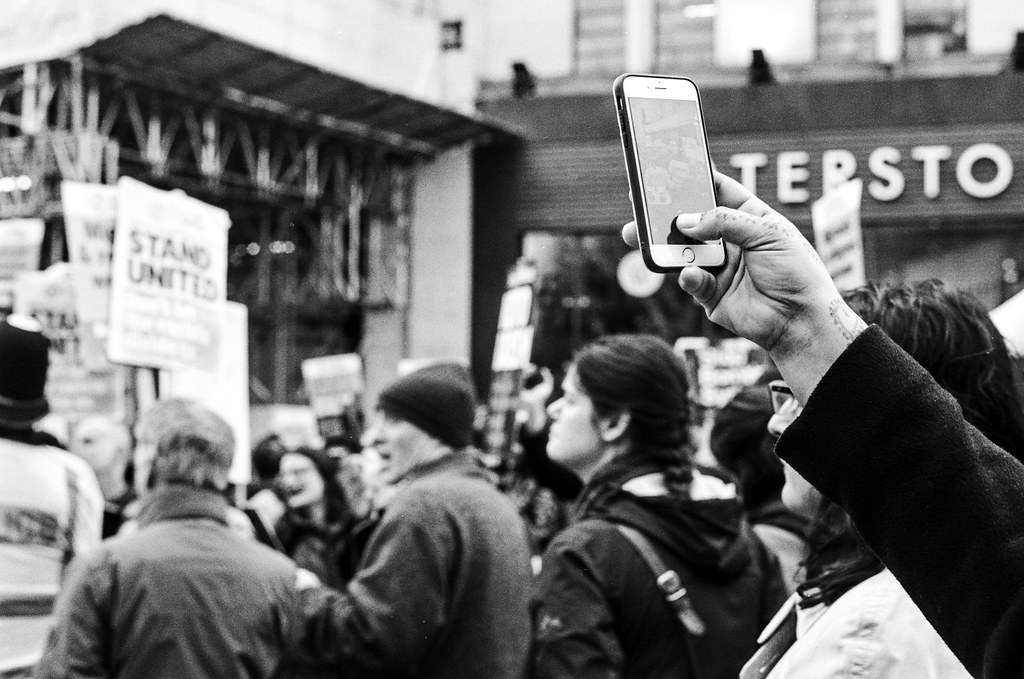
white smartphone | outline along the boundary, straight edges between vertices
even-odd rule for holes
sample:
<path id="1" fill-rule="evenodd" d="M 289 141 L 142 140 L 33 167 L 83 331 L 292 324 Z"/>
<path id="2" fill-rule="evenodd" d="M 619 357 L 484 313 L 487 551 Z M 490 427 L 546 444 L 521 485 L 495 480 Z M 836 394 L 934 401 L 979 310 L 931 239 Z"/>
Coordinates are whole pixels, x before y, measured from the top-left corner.
<path id="1" fill-rule="evenodd" d="M 726 259 L 722 240 L 702 241 L 686 237 L 675 228 L 674 219 L 679 213 L 699 213 L 712 209 L 716 204 L 712 167 L 697 86 L 687 78 L 655 75 L 623 74 L 614 81 L 613 89 L 639 242 L 644 261 L 650 270 L 658 272 L 676 271 L 686 266 L 711 267 L 722 265 Z"/>

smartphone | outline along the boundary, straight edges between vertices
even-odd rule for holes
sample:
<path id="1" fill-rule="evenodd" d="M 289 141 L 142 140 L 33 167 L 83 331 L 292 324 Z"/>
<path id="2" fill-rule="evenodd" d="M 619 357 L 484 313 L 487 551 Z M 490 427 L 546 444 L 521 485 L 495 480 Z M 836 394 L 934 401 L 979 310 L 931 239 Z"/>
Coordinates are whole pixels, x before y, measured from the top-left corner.
<path id="1" fill-rule="evenodd" d="M 614 81 L 613 89 L 634 214 L 637 225 L 640 248 L 647 267 L 654 272 L 672 272 L 687 266 L 710 267 L 722 265 L 726 259 L 722 240 L 702 241 L 683 236 L 674 226 L 674 218 L 681 213 L 699 213 L 712 209 L 716 204 L 712 167 L 698 91 L 693 81 L 683 77 L 634 74 L 622 74 Z"/>

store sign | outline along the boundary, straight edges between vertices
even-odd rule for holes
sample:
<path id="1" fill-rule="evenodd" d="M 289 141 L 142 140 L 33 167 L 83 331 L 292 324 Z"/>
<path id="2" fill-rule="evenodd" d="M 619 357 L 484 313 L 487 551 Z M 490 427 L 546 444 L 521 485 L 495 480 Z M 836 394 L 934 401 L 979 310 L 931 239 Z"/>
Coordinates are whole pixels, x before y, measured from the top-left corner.
<path id="1" fill-rule="evenodd" d="M 874 149 L 867 155 L 867 193 L 876 200 L 886 202 L 897 200 L 908 188 L 903 164 L 918 163 L 923 180 L 919 190 L 929 199 L 937 198 L 943 190 L 940 171 L 943 163 L 954 163 L 956 184 L 968 196 L 981 199 L 993 198 L 1001 194 L 1009 187 L 1014 175 L 1014 162 L 1008 151 L 997 144 L 985 142 L 971 145 L 954 157 L 954 149 L 947 144 L 913 146 L 907 152 L 892 146 L 882 146 Z M 776 196 L 779 204 L 804 204 L 812 198 L 810 192 L 804 185 L 810 178 L 810 154 L 806 151 L 784 151 L 776 155 Z M 858 172 L 858 160 L 851 151 L 844 149 L 828 149 L 821 154 L 821 186 L 827 188 L 854 178 Z M 769 157 L 763 153 L 740 153 L 730 156 L 729 165 L 740 171 L 740 181 L 751 190 L 756 189 L 758 171 L 769 163 Z M 976 167 L 984 165 L 991 167 L 983 174 L 975 174 Z"/>
<path id="2" fill-rule="evenodd" d="M 717 166 L 798 224 L 809 225 L 811 204 L 835 186 L 852 179 L 863 180 L 862 219 L 875 224 L 881 221 L 961 218 L 973 221 L 1017 217 L 1024 202 L 1024 129 L 1018 125 L 994 124 L 979 126 L 958 126 L 775 133 L 768 135 L 719 136 L 712 145 L 712 157 Z"/>

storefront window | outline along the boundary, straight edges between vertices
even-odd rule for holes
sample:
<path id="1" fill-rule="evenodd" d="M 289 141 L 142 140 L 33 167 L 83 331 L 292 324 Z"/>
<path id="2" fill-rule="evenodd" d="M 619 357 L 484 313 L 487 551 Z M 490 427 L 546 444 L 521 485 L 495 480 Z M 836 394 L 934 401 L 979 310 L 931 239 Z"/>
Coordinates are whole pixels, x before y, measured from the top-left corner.
<path id="1" fill-rule="evenodd" d="M 671 342 L 683 336 L 725 337 L 727 333 L 707 320 L 703 310 L 677 287 L 674 275 L 666 275 L 660 288 L 648 297 L 635 297 L 624 291 L 617 279 L 618 263 L 629 250 L 617 234 L 596 235 L 531 232 L 524 237 L 522 251 L 524 257 L 533 261 L 537 267 L 539 278 L 537 299 L 538 313 L 534 338 L 533 359 L 535 363 L 557 369 L 570 359 L 573 352 L 589 340 L 609 333 L 642 332 L 655 334 Z"/>
<path id="2" fill-rule="evenodd" d="M 920 61 L 938 58 L 948 54 L 966 52 L 966 0 L 904 0 L 904 54 L 907 61 Z"/>

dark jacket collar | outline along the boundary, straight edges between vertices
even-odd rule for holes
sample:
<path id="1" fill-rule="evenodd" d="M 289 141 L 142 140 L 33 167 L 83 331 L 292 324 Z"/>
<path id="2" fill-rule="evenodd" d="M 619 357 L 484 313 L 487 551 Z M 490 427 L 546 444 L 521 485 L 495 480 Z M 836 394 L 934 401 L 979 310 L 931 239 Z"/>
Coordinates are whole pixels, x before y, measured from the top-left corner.
<path id="1" fill-rule="evenodd" d="M 189 519 L 210 519 L 226 525 L 226 513 L 228 506 L 226 499 L 215 491 L 183 485 L 169 485 L 155 489 L 142 501 L 138 518 L 139 527 L 141 528 L 156 522 Z"/>
<path id="2" fill-rule="evenodd" d="M 407 483 L 430 476 L 438 474 L 452 474 L 460 476 L 474 476 L 486 480 L 490 479 L 489 473 L 478 464 L 470 448 L 465 448 L 460 450 L 456 450 L 437 459 L 426 462 L 412 469 L 401 479 L 401 483 Z"/>

